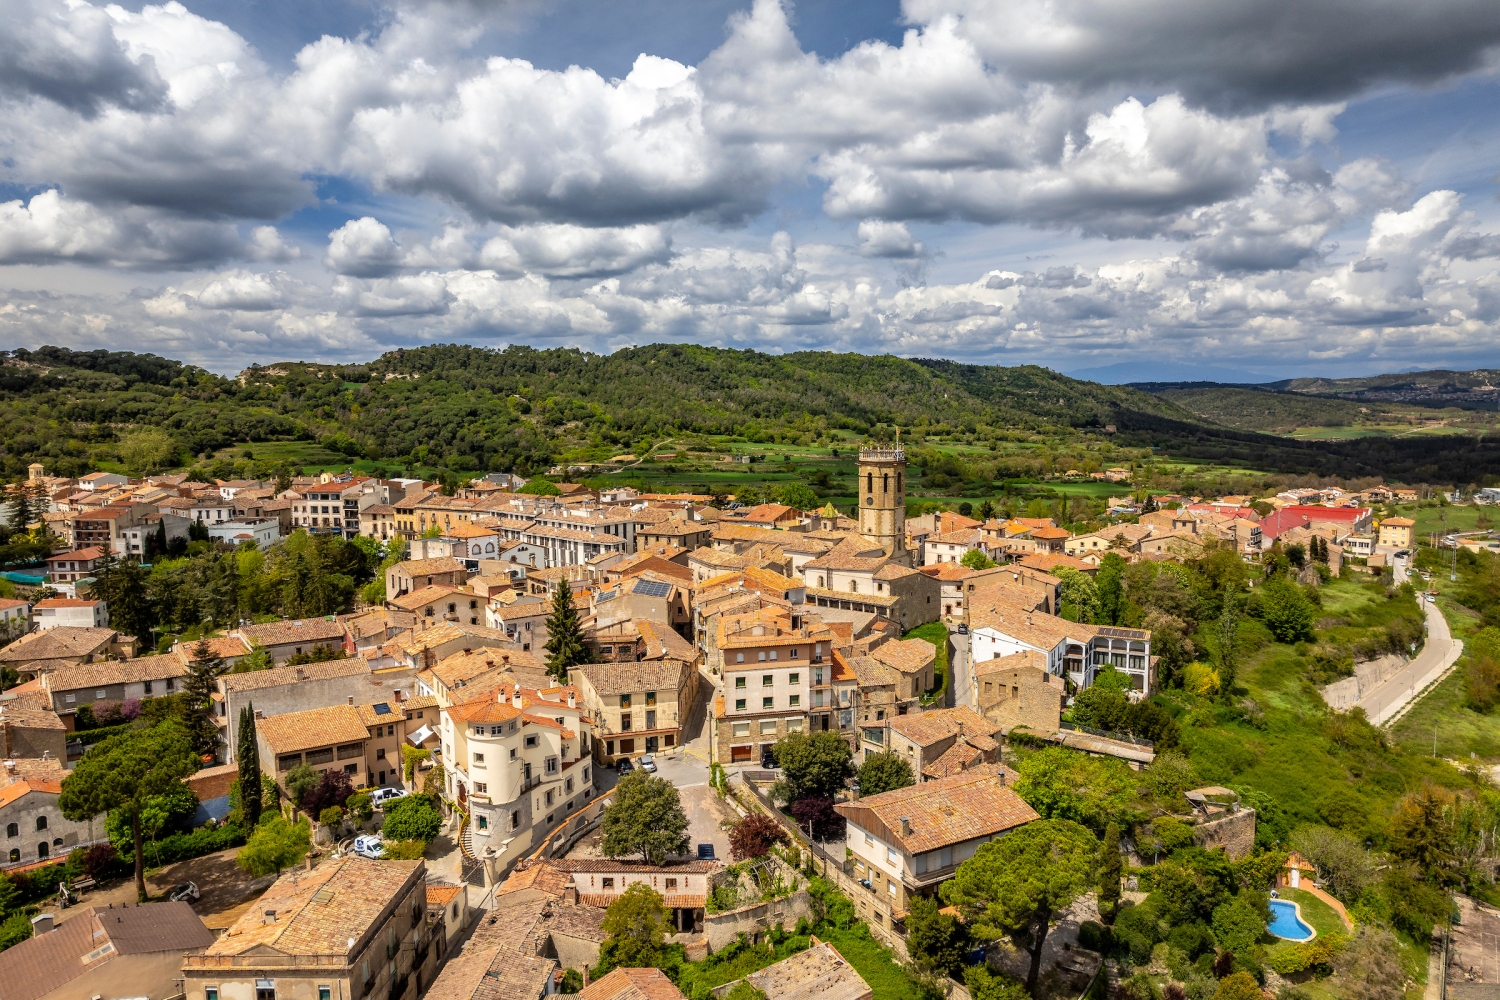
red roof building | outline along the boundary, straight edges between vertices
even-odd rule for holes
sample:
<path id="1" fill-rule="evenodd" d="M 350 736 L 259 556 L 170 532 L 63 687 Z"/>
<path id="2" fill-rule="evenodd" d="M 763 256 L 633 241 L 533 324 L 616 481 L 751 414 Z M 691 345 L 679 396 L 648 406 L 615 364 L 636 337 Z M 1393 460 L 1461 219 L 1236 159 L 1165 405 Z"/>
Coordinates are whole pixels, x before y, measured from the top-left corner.
<path id="1" fill-rule="evenodd" d="M 1263 539 L 1274 540 L 1282 533 L 1296 527 L 1309 527 L 1321 524 L 1345 530 L 1352 534 L 1365 532 L 1370 526 L 1373 511 L 1369 508 L 1330 507 L 1310 505 L 1290 505 L 1274 511 L 1263 518 L 1260 523 Z"/>

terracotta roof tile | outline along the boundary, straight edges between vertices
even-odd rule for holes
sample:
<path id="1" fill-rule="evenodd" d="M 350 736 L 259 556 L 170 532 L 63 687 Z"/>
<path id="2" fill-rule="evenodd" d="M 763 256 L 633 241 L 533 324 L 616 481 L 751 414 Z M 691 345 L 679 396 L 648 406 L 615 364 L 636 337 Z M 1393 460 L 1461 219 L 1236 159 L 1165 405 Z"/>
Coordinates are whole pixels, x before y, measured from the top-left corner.
<path id="1" fill-rule="evenodd" d="M 321 618 L 311 618 L 245 626 L 237 630 L 238 634 L 252 646 L 274 646 L 298 643 L 316 644 L 337 641 L 342 642 L 344 631 L 343 625 L 336 620 L 328 620 Z"/>
<path id="2" fill-rule="evenodd" d="M 1001 733 L 1001 727 L 985 719 L 966 706 L 950 709 L 931 710 L 918 714 L 910 714 L 891 720 L 889 728 L 919 746 L 929 746 L 939 741 L 956 735 L 969 736 L 986 736 Z"/>
<path id="3" fill-rule="evenodd" d="M 935 663 L 936 657 L 936 648 L 933 644 L 922 639 L 887 641 L 872 651 L 870 655 L 885 664 L 903 673 L 916 673 Z"/>
<path id="4" fill-rule="evenodd" d="M 364 658 L 356 656 L 336 660 L 273 668 L 265 670 L 225 674 L 219 680 L 225 691 L 245 692 L 302 682 L 308 680 L 319 680 L 370 673 L 370 666 Z"/>
<path id="5" fill-rule="evenodd" d="M 900 844 L 909 853 L 916 854 L 1011 830 L 1039 818 L 1038 814 L 1007 786 L 998 765 L 983 765 L 961 773 L 837 805 L 835 809 L 856 825 L 882 834 L 884 838 Z M 910 822 L 911 834 L 901 835 L 902 818 Z"/>
<path id="6" fill-rule="evenodd" d="M 658 968 L 618 968 L 587 986 L 578 994 L 579 1000 L 680 1000 L 684 996 Z"/>
<path id="7" fill-rule="evenodd" d="M 363 741 L 370 737 L 357 707 L 350 705 L 342 704 L 323 708 L 312 709 L 267 717 L 257 722 L 258 732 L 274 754 L 293 753 L 334 744 Z"/>
<path id="8" fill-rule="evenodd" d="M 763 992 L 768 1000 L 868 1000 L 873 994 L 872 989 L 832 945 L 814 940 L 813 946 L 745 977 L 750 984 Z"/>

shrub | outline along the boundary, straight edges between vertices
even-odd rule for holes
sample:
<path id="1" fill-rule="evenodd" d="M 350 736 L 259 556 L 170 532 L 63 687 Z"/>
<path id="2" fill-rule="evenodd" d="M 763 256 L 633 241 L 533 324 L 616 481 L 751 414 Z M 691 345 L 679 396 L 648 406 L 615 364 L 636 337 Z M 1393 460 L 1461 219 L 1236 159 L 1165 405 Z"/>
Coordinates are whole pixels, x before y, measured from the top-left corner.
<path id="1" fill-rule="evenodd" d="M 1114 944 L 1113 934 L 1099 922 L 1093 921 L 1085 921 L 1080 925 L 1078 933 L 1078 944 L 1082 949 L 1103 953 L 1111 951 Z"/>
<path id="2" fill-rule="evenodd" d="M 383 842 L 382 857 L 388 860 L 418 860 L 423 859 L 427 844 L 420 840 L 410 839 L 412 840 L 387 840 Z"/>
<path id="3" fill-rule="evenodd" d="M 373 815 L 373 807 L 370 794 L 366 792 L 357 792 L 345 801 L 344 806 L 349 817 L 357 822 L 363 822 L 369 820 Z"/>
<path id="4" fill-rule="evenodd" d="M 226 824 L 213 828 L 203 827 L 188 833 L 175 835 L 146 846 L 145 855 L 150 862 L 161 865 L 203 856 L 242 845 L 246 839 L 245 831 L 237 825 Z M 126 850 L 127 857 L 132 856 Z"/>
<path id="5" fill-rule="evenodd" d="M 319 822 L 326 827 L 335 828 L 341 826 L 344 819 L 344 811 L 340 806 L 334 805 L 322 810 L 319 814 Z"/>
<path id="6" fill-rule="evenodd" d="M 772 819 L 759 812 L 751 812 L 730 831 L 730 845 L 732 858 L 737 861 L 761 857 L 769 853 L 771 847 L 778 843 L 785 844 L 788 838 L 784 830 Z"/>
<path id="7" fill-rule="evenodd" d="M 390 803 L 385 807 L 385 816 L 381 830 L 383 837 L 388 840 L 419 840 L 426 844 L 436 837 L 441 827 L 442 818 L 426 796 L 409 796 Z"/>
<path id="8" fill-rule="evenodd" d="M 845 823 L 844 818 L 834 811 L 832 798 L 811 796 L 798 799 L 792 806 L 792 813 L 799 823 L 809 828 L 814 839 L 825 841 L 843 838 Z"/>
<path id="9" fill-rule="evenodd" d="M 310 816 L 319 816 L 330 807 L 342 807 L 354 792 L 351 776 L 343 771 L 330 769 L 324 771 L 316 784 L 303 795 L 299 803 Z"/>

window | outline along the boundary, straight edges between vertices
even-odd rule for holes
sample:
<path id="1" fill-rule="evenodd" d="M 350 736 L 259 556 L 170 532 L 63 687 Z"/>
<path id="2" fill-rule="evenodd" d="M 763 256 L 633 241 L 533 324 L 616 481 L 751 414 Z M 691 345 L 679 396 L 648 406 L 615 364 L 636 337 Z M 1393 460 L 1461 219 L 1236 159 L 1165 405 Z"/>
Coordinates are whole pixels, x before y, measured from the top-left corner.
<path id="1" fill-rule="evenodd" d="M 331 989 L 329 986 L 321 985 L 318 988 L 318 1000 L 331 1000 Z"/>
<path id="2" fill-rule="evenodd" d="M 615 752 L 613 740 L 606 740 L 606 754 L 612 756 Z M 511 752 L 514 759 L 514 751 Z"/>
<path id="3" fill-rule="evenodd" d="M 274 980 L 266 980 L 259 979 L 255 980 L 256 994 L 255 1000 L 276 1000 Z"/>
<path id="4" fill-rule="evenodd" d="M 21 853 L 19 849 L 12 848 L 9 854 L 9 859 L 12 863 L 21 861 Z"/>
<path id="5" fill-rule="evenodd" d="M 773 686 L 774 682 L 774 675 L 766 674 L 762 678 L 762 682 L 763 686 Z"/>
<path id="6" fill-rule="evenodd" d="M 19 829 L 17 823 L 11 823 L 7 825 L 6 831 L 7 837 L 14 837 L 18 836 Z"/>
<path id="7" fill-rule="evenodd" d="M 218 988 L 215 986 L 210 986 L 205 988 L 205 1000 L 220 1000 Z"/>
<path id="8" fill-rule="evenodd" d="M 153 691 L 153 683 L 150 679 L 143 682 L 143 690 L 145 694 L 151 694 Z"/>
<path id="9" fill-rule="evenodd" d="M 790 658 L 795 659 L 799 659 L 800 651 L 798 647 L 793 647 L 790 652 Z"/>
<path id="10" fill-rule="evenodd" d="M 741 698 L 735 700 L 735 711 L 746 711 L 746 699 Z"/>
<path id="11" fill-rule="evenodd" d="M 789 703 L 790 707 L 800 707 L 800 695 L 791 695 L 789 698 Z"/>
<path id="12" fill-rule="evenodd" d="M 787 728 L 788 732 L 800 732 L 802 729 L 803 719 L 799 717 L 787 719 Z"/>
<path id="13" fill-rule="evenodd" d="M 479 765 L 484 764 L 485 760 L 483 753 L 476 753 L 473 755 L 474 759 L 474 764 Z M 381 751 L 381 752 L 383 756 L 383 751 Z"/>
<path id="14" fill-rule="evenodd" d="M 538 736 L 533 735 L 525 737 L 525 748 L 535 748 L 538 744 Z"/>
<path id="15" fill-rule="evenodd" d="M 645 693 L 647 707 L 648 706 L 655 706 L 657 702 L 656 691 L 649 691 Z"/>
<path id="16" fill-rule="evenodd" d="M 735 661 L 737 663 L 744 663 L 744 655 L 742 652 L 736 654 Z"/>
<path id="17" fill-rule="evenodd" d="M 376 756 L 377 760 L 385 759 L 386 755 L 386 750 L 383 748 L 378 748 Z"/>
<path id="18" fill-rule="evenodd" d="M 42 841 L 38 846 L 37 854 L 39 858 L 48 858 L 50 849 L 48 843 Z"/>
<path id="19" fill-rule="evenodd" d="M 763 697 L 763 709 L 769 709 L 773 708 L 774 702 L 774 697 Z"/>
<path id="20" fill-rule="evenodd" d="M 735 679 L 735 690 L 742 690 L 746 688 L 747 684 L 747 678 L 743 676 L 737 676 Z"/>
<path id="21" fill-rule="evenodd" d="M 603 877 L 601 881 L 603 889 L 614 889 L 614 877 Z"/>
<path id="22" fill-rule="evenodd" d="M 344 773 L 351 775 L 357 774 L 357 764 L 351 763 L 344 766 Z"/>
<path id="23" fill-rule="evenodd" d="M 896 850 L 892 847 L 886 847 L 887 862 L 893 865 L 898 863 L 898 855 Z"/>
<path id="24" fill-rule="evenodd" d="M 547 757 L 544 762 L 544 769 L 546 774 L 554 774 L 558 773 L 558 757 Z M 551 794 L 549 791 L 549 798 Z"/>
<path id="25" fill-rule="evenodd" d="M 481 794 L 487 794 L 487 783 L 479 782 L 474 782 L 474 788 L 475 792 Z"/>
<path id="26" fill-rule="evenodd" d="M 622 731 L 632 731 L 632 717 L 631 713 L 623 713 L 621 716 L 621 727 Z"/>
<path id="27" fill-rule="evenodd" d="M 734 723 L 732 726 L 732 735 L 736 738 L 748 737 L 750 733 L 750 724 L 747 722 L 743 723 Z"/>
<path id="28" fill-rule="evenodd" d="M 870 833 L 864 833 L 864 841 L 867 846 L 874 846 L 874 840 Z"/>
<path id="29" fill-rule="evenodd" d="M 794 685 L 798 684 L 800 681 L 800 673 L 794 672 L 788 674 L 788 680 L 789 684 Z"/>
<path id="30" fill-rule="evenodd" d="M 668 877 L 665 881 L 665 888 L 668 890 L 674 890 L 678 888 L 678 878 Z"/>
<path id="31" fill-rule="evenodd" d="M 107 691 L 102 689 L 95 691 L 95 700 L 104 699 L 107 695 Z"/>
<path id="32" fill-rule="evenodd" d="M 323 749 L 310 751 L 306 754 L 306 760 L 309 765 L 314 765 L 325 764 L 333 761 L 334 757 L 334 749 L 331 747 Z"/>
<path id="33" fill-rule="evenodd" d="M 550 807 L 553 803 L 554 794 L 554 790 L 548 790 L 545 795 L 545 799 L 546 805 Z"/>
<path id="34" fill-rule="evenodd" d="M 36 829 L 39 831 L 48 829 L 48 821 L 45 815 L 37 816 L 36 823 Z"/>
<path id="35" fill-rule="evenodd" d="M 773 719 L 761 720 L 760 731 L 761 735 L 775 735 L 777 728 L 777 722 Z"/>
<path id="36" fill-rule="evenodd" d="M 888 882 L 888 892 L 890 896 L 895 897 L 898 895 L 897 886 L 896 882 L 893 880 Z"/>

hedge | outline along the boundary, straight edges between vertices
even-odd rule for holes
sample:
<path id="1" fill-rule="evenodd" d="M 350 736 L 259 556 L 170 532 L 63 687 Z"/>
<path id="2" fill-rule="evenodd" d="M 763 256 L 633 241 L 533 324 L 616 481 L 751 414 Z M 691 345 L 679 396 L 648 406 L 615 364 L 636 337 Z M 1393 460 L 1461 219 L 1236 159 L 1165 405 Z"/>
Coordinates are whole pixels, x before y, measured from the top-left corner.
<path id="1" fill-rule="evenodd" d="M 245 843 L 246 835 L 239 826 L 227 823 L 215 828 L 202 827 L 189 833 L 172 835 L 159 841 L 145 841 L 144 846 L 144 858 L 147 866 L 154 867 L 203 856 L 231 848 L 241 846 Z M 118 848 L 121 860 L 133 864 L 133 847 L 127 842 Z"/>
<path id="2" fill-rule="evenodd" d="M 87 730 L 77 731 L 68 735 L 68 740 L 80 742 L 86 746 L 94 745 L 112 736 L 121 734 L 136 728 L 132 722 L 117 725 L 102 727 Z"/>

